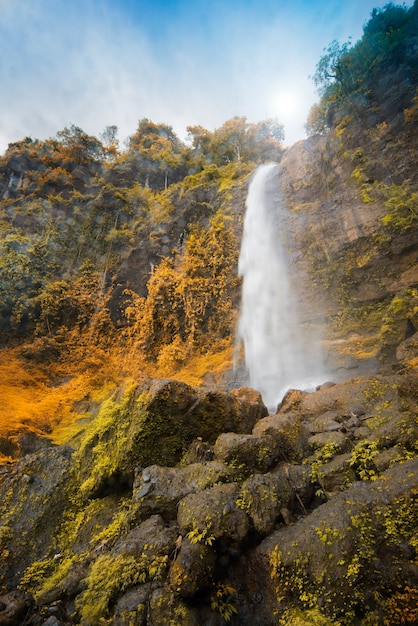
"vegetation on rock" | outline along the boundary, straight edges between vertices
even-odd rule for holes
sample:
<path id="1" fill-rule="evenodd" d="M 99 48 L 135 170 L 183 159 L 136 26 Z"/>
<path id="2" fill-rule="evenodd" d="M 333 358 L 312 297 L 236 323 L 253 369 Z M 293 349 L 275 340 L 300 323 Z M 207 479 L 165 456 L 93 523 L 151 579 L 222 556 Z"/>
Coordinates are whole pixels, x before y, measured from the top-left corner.
<path id="1" fill-rule="evenodd" d="M 0 624 L 113 624 L 118 626 L 255 624 L 392 626 L 417 622 L 418 291 L 417 256 L 418 0 L 410 7 L 390 5 L 374 10 L 356 44 L 331 43 L 318 63 L 314 78 L 321 98 L 308 117 L 309 140 L 283 150 L 283 129 L 275 119 L 252 123 L 238 116 L 212 132 L 193 125 L 184 144 L 169 126 L 142 119 L 124 151 L 119 149 L 116 126 L 107 127 L 99 140 L 73 125 L 45 142 L 28 137 L 11 145 L 0 159 L 0 462 Z M 294 283 L 304 300 L 303 323 L 320 326 L 325 309 L 330 369 L 343 372 L 338 382 L 321 385 L 314 393 L 290 391 L 272 416 L 257 392 L 239 386 L 231 374 L 239 303 L 238 252 L 248 179 L 257 165 L 269 160 L 280 162 L 280 177 L 271 195 L 284 201 Z"/>

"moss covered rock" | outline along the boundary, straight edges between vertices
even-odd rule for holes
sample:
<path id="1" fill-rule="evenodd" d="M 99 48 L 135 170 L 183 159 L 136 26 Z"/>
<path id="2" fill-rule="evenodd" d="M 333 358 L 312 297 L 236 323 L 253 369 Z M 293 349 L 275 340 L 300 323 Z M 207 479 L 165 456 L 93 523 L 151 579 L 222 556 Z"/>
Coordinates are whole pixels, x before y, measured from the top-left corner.
<path id="1" fill-rule="evenodd" d="M 249 433 L 258 419 L 266 414 L 266 409 L 261 400 L 247 399 L 221 392 L 196 390 L 183 383 L 172 381 L 153 381 L 147 386 L 138 386 L 134 384 L 115 394 L 103 403 L 97 415 L 86 428 L 75 456 L 74 479 L 80 485 L 80 496 L 88 497 L 93 494 L 100 495 L 120 484 L 122 488 L 132 483 L 134 468 L 155 464 L 170 466 L 177 464 L 192 442 L 199 438 L 212 444 L 221 432 L 231 431 Z"/>

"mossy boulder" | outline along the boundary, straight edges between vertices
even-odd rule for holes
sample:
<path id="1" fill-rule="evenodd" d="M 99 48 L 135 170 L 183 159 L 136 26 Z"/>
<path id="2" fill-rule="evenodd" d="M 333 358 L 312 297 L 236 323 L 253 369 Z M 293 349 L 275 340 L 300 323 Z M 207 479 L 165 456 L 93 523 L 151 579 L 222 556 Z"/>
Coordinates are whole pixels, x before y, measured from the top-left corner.
<path id="1" fill-rule="evenodd" d="M 184 467 L 177 467 L 173 468 L 154 465 L 136 472 L 133 491 L 133 499 L 141 517 L 146 517 L 156 512 L 168 519 L 175 519 L 178 503 L 188 494 L 197 492 L 219 483 L 232 482 L 239 472 L 218 461 L 210 461 L 205 463 L 194 463 Z"/>
<path id="2" fill-rule="evenodd" d="M 247 586 L 248 598 L 259 592 L 265 600 L 262 607 L 253 608 L 248 602 L 247 610 L 264 625 L 277 614 L 282 615 L 288 608 L 296 606 L 303 610 L 318 606 L 325 617 L 345 625 L 352 624 L 356 616 L 378 609 L 385 611 L 387 598 L 398 591 L 415 588 L 418 580 L 415 546 L 417 540 L 418 514 L 416 494 L 418 489 L 418 458 L 388 470 L 374 482 L 358 482 L 313 511 L 309 516 L 290 526 L 282 528 L 273 533 L 256 548 L 239 576 Z M 379 618 L 373 623 L 380 623 Z"/>
<path id="3" fill-rule="evenodd" d="M 59 447 L 51 447 L 27 456 L 13 464 L 0 466 L 0 492 L 2 496 L 0 502 L 0 582 L 0 590 L 17 584 L 22 576 L 26 567 L 46 554 L 52 545 L 56 524 L 68 504 L 68 480 L 72 452 L 69 448 Z"/>
<path id="4" fill-rule="evenodd" d="M 416 389 L 412 370 L 403 374 L 325 385 L 315 393 L 291 392 L 277 414 L 243 422 L 248 432 L 225 431 L 205 440 L 196 435 L 197 409 L 214 405 L 214 413 L 202 413 L 211 425 L 234 424 L 236 395 L 225 401 L 225 415 L 218 416 L 225 394 L 215 395 L 175 383 L 133 384 L 108 399 L 86 428 L 76 451 L 51 446 L 1 468 L 0 481 L 5 490 L 0 529 L 3 583 L 9 587 L 19 586 L 35 596 L 29 607 L 36 624 L 59 604 L 70 621 L 87 626 L 103 621 L 128 626 L 133 623 L 211 624 L 221 626 L 227 619 L 236 626 L 263 625 L 313 619 L 312 623 L 351 626 L 354 616 L 375 624 L 391 619 L 402 605 L 411 613 L 418 574 L 416 564 L 416 493 L 418 488 L 416 460 Z M 184 454 L 171 457 L 171 465 L 139 465 L 135 461 L 149 458 L 152 447 L 141 449 L 138 443 L 146 430 L 158 456 L 161 452 L 151 433 L 152 418 L 163 439 L 163 416 L 169 425 L 167 436 L 184 435 Z M 343 436 L 344 446 L 326 439 L 315 451 L 307 445 L 312 432 L 317 438 Z M 32 537 L 23 534 L 27 526 L 36 536 L 34 553 L 25 550 Z"/>
<path id="5" fill-rule="evenodd" d="M 139 386 L 134 384 L 115 394 L 103 403 L 97 415 L 86 428 L 75 456 L 74 481 L 80 483 L 80 496 L 102 495 L 118 486 L 122 489 L 132 484 L 134 467 L 146 467 L 154 464 L 173 466 L 178 463 L 192 442 L 199 438 L 206 442 L 213 443 L 219 434 L 226 431 L 249 433 L 258 419 L 265 415 L 267 411 L 261 400 L 254 401 L 253 397 L 249 400 L 224 392 L 196 390 L 183 383 L 165 380 Z"/>
<path id="6" fill-rule="evenodd" d="M 292 396 L 284 399 L 282 407 L 279 411 L 280 415 L 296 411 L 303 422 L 307 425 L 312 421 L 317 424 L 319 416 L 332 414 L 334 419 L 339 416 L 343 418 L 353 415 L 360 416 L 370 415 L 372 411 L 380 416 L 391 415 L 395 411 L 400 409 L 400 401 L 398 391 L 399 378 L 395 376 L 374 376 L 373 378 L 367 377 L 359 377 L 344 381 L 338 384 L 325 384 L 319 387 L 315 393 L 298 392 L 297 401 L 291 402 Z"/>
<path id="7" fill-rule="evenodd" d="M 179 503 L 177 519 L 182 534 L 186 534 L 193 541 L 211 545 L 216 540 L 225 540 L 232 544 L 241 544 L 247 536 L 250 526 L 247 514 L 236 505 L 240 490 L 237 484 L 232 483 L 224 485 L 217 485 L 195 494 L 188 495 Z"/>
<path id="8" fill-rule="evenodd" d="M 287 414 L 282 414 L 270 415 L 258 421 L 253 428 L 253 435 L 260 436 L 269 436 L 273 438 L 276 443 L 277 449 L 277 458 L 283 461 L 301 461 L 309 452 L 308 439 L 310 432 L 302 422 L 297 412 L 292 412 Z"/>
<path id="9" fill-rule="evenodd" d="M 306 513 L 305 502 L 307 507 L 312 495 L 312 485 L 308 468 L 286 464 L 279 467 L 274 471 L 264 474 L 254 474 L 242 483 L 241 489 L 236 504 L 245 511 L 250 518 L 254 528 L 260 536 L 264 537 L 271 533 L 277 524 L 285 518 L 287 523 L 291 510 L 298 510 L 300 516 Z"/>
<path id="10" fill-rule="evenodd" d="M 190 598 L 210 586 L 214 576 L 216 563 L 216 555 L 213 549 L 209 546 L 202 543 L 192 543 L 187 537 L 182 540 L 181 548 L 170 570 L 170 583 L 173 590 L 183 598 Z"/>
<path id="11" fill-rule="evenodd" d="M 216 458 L 227 464 L 232 464 L 233 467 L 240 467 L 244 466 L 247 471 L 255 470 L 266 471 L 276 463 L 279 457 L 278 446 L 274 438 L 268 434 L 259 436 L 255 435 L 228 433 L 223 433 L 217 439 L 214 446 L 214 454 Z"/>

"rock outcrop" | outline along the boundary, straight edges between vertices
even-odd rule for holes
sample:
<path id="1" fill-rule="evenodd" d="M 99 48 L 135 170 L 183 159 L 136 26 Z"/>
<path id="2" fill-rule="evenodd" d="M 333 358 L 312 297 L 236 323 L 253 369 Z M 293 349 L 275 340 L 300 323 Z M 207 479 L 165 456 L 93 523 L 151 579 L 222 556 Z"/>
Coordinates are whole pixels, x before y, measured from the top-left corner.
<path id="1" fill-rule="evenodd" d="M 16 462 L 2 466 L 0 488 L 7 498 L 1 503 L 0 548 L 2 556 L 0 610 L 0 624 L 79 624 L 90 626 L 105 622 L 116 625 L 214 625 L 327 624 L 412 623 L 416 616 L 418 493 L 416 382 L 413 371 L 406 367 L 404 372 L 324 384 L 315 393 L 289 391 L 274 415 L 268 415 L 259 397 L 245 390 L 228 393 L 196 391 L 173 381 L 152 381 L 120 392 L 105 402 L 71 449 L 52 446 L 32 452 Z M 409 622 L 395 621 L 401 612 L 411 617 Z M 161 464 L 163 456 L 171 463 Z"/>

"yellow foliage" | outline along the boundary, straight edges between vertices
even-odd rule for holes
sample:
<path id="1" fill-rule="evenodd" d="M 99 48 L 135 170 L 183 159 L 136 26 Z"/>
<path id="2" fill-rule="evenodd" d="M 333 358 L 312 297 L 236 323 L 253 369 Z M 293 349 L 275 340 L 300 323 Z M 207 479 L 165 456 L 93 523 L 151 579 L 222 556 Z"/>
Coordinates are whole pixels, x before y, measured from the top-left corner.
<path id="1" fill-rule="evenodd" d="M 106 396 L 115 384 L 109 377 L 109 372 L 103 363 L 101 372 L 93 371 L 86 373 L 81 365 L 70 375 L 64 371 L 59 372 L 58 367 L 54 373 L 52 366 L 50 373 L 26 362 L 13 350 L 4 349 L 0 352 L 0 437 L 15 439 L 22 432 L 34 432 L 39 435 L 48 436 L 56 443 L 63 443 L 82 427 L 78 421 L 83 415 L 77 408 L 77 403 L 84 399 L 98 402 Z M 61 374 L 61 380 L 57 383 L 53 375 Z M 0 463 L 9 458 L 0 454 Z"/>

